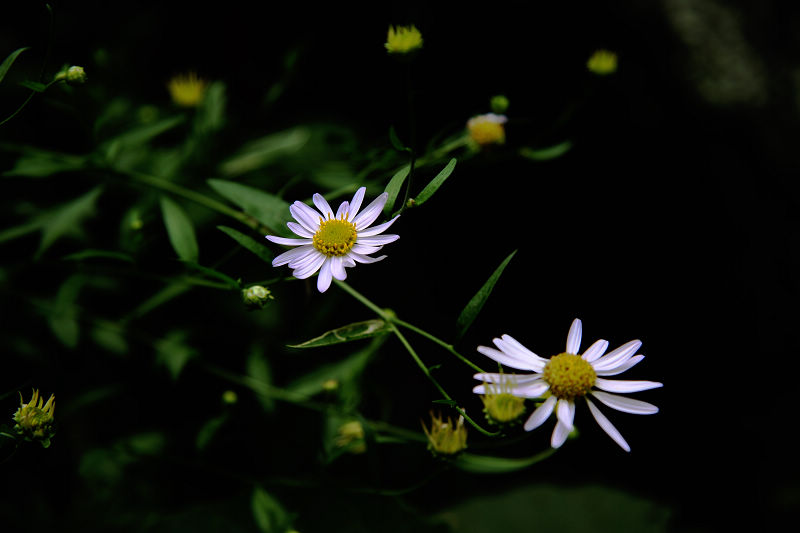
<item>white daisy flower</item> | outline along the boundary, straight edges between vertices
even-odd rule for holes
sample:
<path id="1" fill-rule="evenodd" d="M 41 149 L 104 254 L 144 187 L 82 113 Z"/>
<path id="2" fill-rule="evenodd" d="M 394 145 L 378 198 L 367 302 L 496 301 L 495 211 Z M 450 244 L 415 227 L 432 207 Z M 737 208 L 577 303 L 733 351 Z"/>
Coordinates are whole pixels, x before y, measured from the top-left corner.
<path id="1" fill-rule="evenodd" d="M 662 383 L 650 381 L 635 381 L 609 380 L 604 377 L 621 374 L 644 359 L 644 355 L 634 355 L 642 343 L 638 340 L 631 341 L 604 355 L 609 343 L 599 339 L 582 354 L 578 356 L 582 335 L 582 323 L 576 318 L 569 329 L 565 352 L 546 359 L 533 353 L 509 335 L 493 339 L 496 348 L 478 346 L 478 351 L 503 365 L 517 369 L 533 371 L 535 374 L 521 375 L 497 373 L 478 373 L 474 377 L 486 384 L 501 383 L 511 383 L 510 394 L 524 398 L 539 398 L 546 395 L 544 402 L 536 408 L 524 425 L 526 432 L 541 426 L 555 410 L 557 421 L 551 439 L 551 447 L 558 448 L 563 444 L 573 427 L 576 399 L 583 398 L 597 423 L 614 441 L 626 451 L 630 451 L 630 447 L 619 432 L 588 397 L 590 396 L 612 409 L 635 414 L 655 414 L 659 409 L 652 404 L 611 393 L 631 393 L 661 387 Z M 472 390 L 477 394 L 486 394 L 487 385 L 479 385 Z"/>
<path id="2" fill-rule="evenodd" d="M 342 202 L 335 216 L 327 201 L 319 193 L 313 194 L 313 202 L 319 212 L 297 200 L 290 207 L 290 213 L 297 222 L 289 221 L 286 226 L 301 239 L 266 236 L 269 241 L 279 244 L 298 247 L 281 254 L 271 262 L 274 267 L 286 265 L 293 269 L 293 276 L 304 280 L 318 271 L 317 289 L 324 293 L 329 287 L 333 278 L 346 280 L 346 267 L 353 267 L 358 263 L 374 263 L 387 257 L 383 256 L 375 258 L 368 255 L 381 250 L 382 246 L 398 239 L 398 235 L 379 235 L 391 226 L 398 216 L 389 221 L 370 228 L 382 210 L 389 196 L 385 191 L 365 208 L 359 212 L 365 193 L 365 187 L 361 187 L 356 192 L 351 202 Z"/>

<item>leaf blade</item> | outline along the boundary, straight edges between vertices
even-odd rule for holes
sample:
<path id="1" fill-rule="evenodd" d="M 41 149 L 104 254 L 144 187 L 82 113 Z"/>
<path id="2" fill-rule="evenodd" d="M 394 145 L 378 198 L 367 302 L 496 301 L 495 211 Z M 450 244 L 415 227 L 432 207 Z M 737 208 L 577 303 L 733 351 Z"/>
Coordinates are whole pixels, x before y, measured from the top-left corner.
<path id="1" fill-rule="evenodd" d="M 167 197 L 162 195 L 160 201 L 162 215 L 171 245 L 181 260 L 191 262 L 197 262 L 199 255 L 199 250 L 196 238 L 193 224 L 182 208 Z"/>
<path id="2" fill-rule="evenodd" d="M 491 293 L 494 287 L 508 264 L 517 252 L 515 249 L 511 254 L 508 255 L 479 290 L 467 304 L 460 314 L 456 322 L 456 339 L 460 339 L 475 319 L 481 310 Z"/>
<path id="3" fill-rule="evenodd" d="M 319 336 L 299 344 L 291 345 L 287 347 L 302 349 L 326 346 L 370 338 L 391 332 L 390 326 L 384 321 L 380 319 L 372 319 L 364 321 L 352 323 L 326 332 Z"/>
<path id="4" fill-rule="evenodd" d="M 235 182 L 218 179 L 210 179 L 206 181 L 213 190 L 240 208 L 246 213 L 282 236 L 292 236 L 286 225 L 286 221 L 291 220 L 288 203 L 279 198 L 261 190 Z"/>
<path id="5" fill-rule="evenodd" d="M 29 49 L 29 47 L 21 47 L 14 51 L 6 57 L 2 64 L 0 64 L 0 81 L 1 83 L 12 65 L 19 55 L 23 52 Z"/>
<path id="6" fill-rule="evenodd" d="M 421 205 L 426 201 L 442 186 L 445 181 L 452 173 L 455 168 L 457 162 L 457 158 L 451 158 L 447 165 L 441 170 L 417 196 L 414 200 L 415 200 L 416 205 Z"/>
<path id="7" fill-rule="evenodd" d="M 233 239 L 243 247 L 251 252 L 264 261 L 271 264 L 273 257 L 273 255 L 266 246 L 259 243 L 256 240 L 249 236 L 232 228 L 225 226 L 217 226 L 218 229 Z"/>

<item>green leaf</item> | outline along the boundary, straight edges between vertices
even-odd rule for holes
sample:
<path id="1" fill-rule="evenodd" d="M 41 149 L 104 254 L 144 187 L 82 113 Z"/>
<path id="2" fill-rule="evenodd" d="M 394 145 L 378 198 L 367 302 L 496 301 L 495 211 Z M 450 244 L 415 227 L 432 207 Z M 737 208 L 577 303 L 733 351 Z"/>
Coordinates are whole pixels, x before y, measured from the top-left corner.
<path id="1" fill-rule="evenodd" d="M 477 293 L 473 297 L 462 311 L 459 316 L 456 323 L 456 339 L 460 339 L 475 319 L 481 310 L 507 265 L 517 252 L 515 249 L 510 255 L 505 258 Z"/>
<path id="2" fill-rule="evenodd" d="M 233 239 L 243 247 L 251 252 L 267 263 L 272 263 L 273 255 L 266 246 L 258 242 L 251 237 L 232 228 L 224 226 L 217 226 L 217 229 L 222 231 Z"/>
<path id="3" fill-rule="evenodd" d="M 13 52 L 8 56 L 6 58 L 0 66 L 0 83 L 6 75 L 12 65 L 19 55 L 30 47 L 23 47 L 18 49 Z"/>
<path id="4" fill-rule="evenodd" d="M 155 137 L 183 123 L 186 119 L 185 115 L 172 116 L 150 124 L 144 125 L 130 130 L 104 143 L 106 158 L 113 160 L 117 159 L 120 151 L 129 148 L 140 146 L 148 142 Z"/>
<path id="5" fill-rule="evenodd" d="M 24 81 L 18 83 L 24 87 L 32 90 L 36 92 L 41 93 L 45 92 L 48 86 L 45 84 L 39 82 L 29 81 Z"/>
<path id="6" fill-rule="evenodd" d="M 82 275 L 73 275 L 61 284 L 55 297 L 53 308 L 48 320 L 51 329 L 60 342 L 67 347 L 72 349 L 77 346 L 79 336 L 78 309 L 76 303 L 79 293 L 87 279 Z"/>
<path id="7" fill-rule="evenodd" d="M 258 347 L 252 351 L 247 360 L 246 365 L 246 371 L 249 376 L 268 387 L 270 387 L 272 382 L 272 373 L 267 358 L 265 357 L 262 348 Z M 272 397 L 264 394 L 257 394 L 257 398 L 266 412 L 274 411 L 275 403 Z"/>
<path id="8" fill-rule="evenodd" d="M 419 194 L 415 199 L 416 204 L 420 205 L 430 198 L 441 186 L 444 182 L 452 173 L 456 165 L 457 159 L 452 157 L 451 159 L 444 169 L 437 174 L 433 179 Z"/>
<path id="9" fill-rule="evenodd" d="M 86 218 L 94 214 L 95 203 L 102 190 L 102 186 L 98 186 L 76 199 L 56 209 L 42 215 L 45 220 L 42 226 L 42 238 L 36 256 L 38 257 L 58 239 L 66 235 L 80 235 L 80 223 Z"/>
<path id="10" fill-rule="evenodd" d="M 388 193 L 388 198 L 383 210 L 384 214 L 388 216 L 391 213 L 402 185 L 410 173 L 410 165 L 405 165 L 392 176 L 384 191 Z"/>
<path id="11" fill-rule="evenodd" d="M 391 331 L 390 326 L 378 318 L 354 323 L 331 330 L 319 336 L 299 344 L 287 346 L 291 348 L 311 348 L 325 346 L 369 338 L 385 334 Z"/>
<path id="12" fill-rule="evenodd" d="M 291 219 L 289 204 L 277 197 L 253 187 L 230 181 L 214 179 L 206 181 L 212 189 L 253 217 L 279 234 L 285 236 L 293 235 L 286 226 L 286 222 Z"/>
<path id="13" fill-rule="evenodd" d="M 229 414 L 225 413 L 207 421 L 199 430 L 195 442 L 196 448 L 199 450 L 204 450 L 218 431 L 224 424 L 227 420 Z"/>
<path id="14" fill-rule="evenodd" d="M 85 157 L 34 149 L 25 148 L 24 152 L 15 163 L 15 167 L 2 173 L 6 176 L 45 177 L 58 173 L 63 172 L 75 171 L 84 168 L 86 160 Z"/>
<path id="15" fill-rule="evenodd" d="M 522 147 L 519 151 L 520 155 L 529 159 L 540 161 L 552 159 L 562 156 L 571 149 L 572 145 L 571 141 L 564 141 L 562 143 L 545 148 L 539 149 L 534 149 L 526 147 Z"/>
<path id="16" fill-rule="evenodd" d="M 203 100 L 196 113 L 194 123 L 195 132 L 202 135 L 216 131 L 222 128 L 224 124 L 226 103 L 225 84 L 218 81 L 211 83 L 207 88 Z"/>
<path id="17" fill-rule="evenodd" d="M 234 290 L 241 290 L 241 284 L 226 274 L 215 269 L 211 268 L 189 261 L 185 263 L 189 268 L 197 271 L 209 277 L 214 278 L 227 284 Z"/>
<path id="18" fill-rule="evenodd" d="M 171 331 L 164 339 L 159 340 L 155 343 L 156 357 L 156 361 L 165 366 L 174 380 L 176 381 L 187 362 L 197 354 L 185 341 L 186 337 L 185 331 Z"/>
<path id="19" fill-rule="evenodd" d="M 165 196 L 161 196 L 160 201 L 161 208 L 164 221 L 170 241 L 179 258 L 184 261 L 197 262 L 199 252 L 193 224 L 182 208 L 177 204 Z"/>
<path id="20" fill-rule="evenodd" d="M 259 486 L 255 486 L 251 499 L 251 506 L 255 522 L 259 529 L 263 533 L 282 533 L 288 530 L 289 522 L 290 517 L 278 501 L 263 489 Z"/>
<path id="21" fill-rule="evenodd" d="M 462 470 L 474 473 L 485 474 L 495 474 L 512 472 L 526 468 L 545 459 L 554 453 L 555 449 L 549 449 L 531 457 L 525 458 L 509 458 L 479 455 L 464 453 L 455 458 L 453 465 Z"/>
<path id="22" fill-rule="evenodd" d="M 399 138 L 393 126 L 390 126 L 389 133 L 389 138 L 391 143 L 394 148 L 398 151 L 412 152 L 412 149 L 404 145 Z"/>
<path id="23" fill-rule="evenodd" d="M 71 261 L 84 261 L 88 259 L 110 259 L 133 263 L 134 261 L 130 255 L 122 252 L 93 249 L 87 249 L 82 251 L 66 255 L 61 259 Z"/>
<path id="24" fill-rule="evenodd" d="M 282 157 L 296 153 L 305 146 L 311 137 L 311 131 L 305 127 L 296 127 L 278 132 L 252 141 L 243 146 L 238 153 L 221 164 L 220 172 L 226 176 L 233 177 L 267 166 Z"/>

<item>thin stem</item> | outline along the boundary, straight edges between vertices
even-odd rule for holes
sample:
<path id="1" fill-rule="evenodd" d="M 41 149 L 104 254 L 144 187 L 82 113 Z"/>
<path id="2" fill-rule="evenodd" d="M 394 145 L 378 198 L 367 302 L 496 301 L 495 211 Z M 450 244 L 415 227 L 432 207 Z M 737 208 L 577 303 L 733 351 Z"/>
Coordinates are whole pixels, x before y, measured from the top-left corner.
<path id="1" fill-rule="evenodd" d="M 474 370 L 481 373 L 485 373 L 486 372 L 457 351 L 456 351 L 452 344 L 447 343 L 431 334 L 413 325 L 398 318 L 394 318 L 393 320 L 396 324 L 411 330 L 419 334 L 437 344 L 454 355 Z"/>

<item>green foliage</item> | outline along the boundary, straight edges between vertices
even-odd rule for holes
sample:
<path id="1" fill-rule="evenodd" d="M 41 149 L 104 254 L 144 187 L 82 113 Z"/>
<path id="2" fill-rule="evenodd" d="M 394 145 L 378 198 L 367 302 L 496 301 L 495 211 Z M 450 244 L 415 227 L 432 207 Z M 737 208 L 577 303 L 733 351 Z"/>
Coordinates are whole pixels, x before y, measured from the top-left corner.
<path id="1" fill-rule="evenodd" d="M 457 160 L 456 158 L 451 158 L 449 162 L 426 186 L 415 198 L 415 203 L 419 206 L 426 202 L 444 183 L 446 179 L 450 176 L 455 168 Z"/>
<path id="2" fill-rule="evenodd" d="M 29 49 L 29 47 L 23 47 L 14 51 L 6 57 L 0 66 L 0 83 L 3 80 L 14 62 L 21 53 Z"/>
<path id="3" fill-rule="evenodd" d="M 311 137 L 311 133 L 307 127 L 296 127 L 287 130 L 265 136 L 249 142 L 242 147 L 239 152 L 222 163 L 220 169 L 223 175 L 230 177 L 235 177 L 270 165 L 282 157 L 296 153 L 304 147 Z"/>
<path id="4" fill-rule="evenodd" d="M 160 203 L 163 219 L 169 238 L 170 243 L 180 259 L 184 261 L 193 262 L 197 262 L 199 252 L 197 240 L 195 234 L 194 226 L 191 220 L 180 206 L 165 196 L 161 196 Z"/>
<path id="5" fill-rule="evenodd" d="M 263 533 L 282 533 L 287 531 L 289 527 L 291 517 L 277 500 L 262 488 L 256 485 L 253 490 L 251 500 L 251 506 L 254 520 L 259 529 Z"/>
<path id="6" fill-rule="evenodd" d="M 488 299 L 494 287 L 508 264 L 517 252 L 517 249 L 507 256 L 497 268 L 477 293 L 473 296 L 459 315 L 456 324 L 456 338 L 460 339 L 474 321 Z"/>
<path id="7" fill-rule="evenodd" d="M 225 226 L 217 226 L 217 228 L 229 236 L 243 247 L 248 250 L 267 263 L 271 263 L 273 256 L 272 254 L 266 246 L 257 242 L 251 237 L 232 228 Z"/>
<path id="8" fill-rule="evenodd" d="M 395 173 L 386 186 L 385 190 L 388 194 L 388 198 L 383 210 L 384 215 L 389 215 L 394 207 L 398 195 L 404 183 L 410 172 L 410 165 L 405 165 Z"/>
<path id="9" fill-rule="evenodd" d="M 389 327 L 383 320 L 377 319 L 373 319 L 365 321 L 357 322 L 328 331 L 317 337 L 301 343 L 288 345 L 291 348 L 312 348 L 332 345 L 351 341 L 364 339 L 386 334 L 390 331 Z"/>
<path id="10" fill-rule="evenodd" d="M 520 148 L 519 152 L 522 156 L 532 160 L 541 161 L 553 159 L 560 157 L 568 152 L 572 147 L 571 141 L 565 141 L 563 142 L 549 147 L 538 149 L 534 149 L 527 147 Z"/>
<path id="11" fill-rule="evenodd" d="M 291 219 L 289 211 L 289 204 L 275 196 L 255 188 L 235 182 L 216 179 L 211 179 L 206 182 L 213 190 L 240 208 L 245 213 L 251 216 L 274 231 L 285 236 L 293 235 L 285 226 L 287 220 Z"/>

